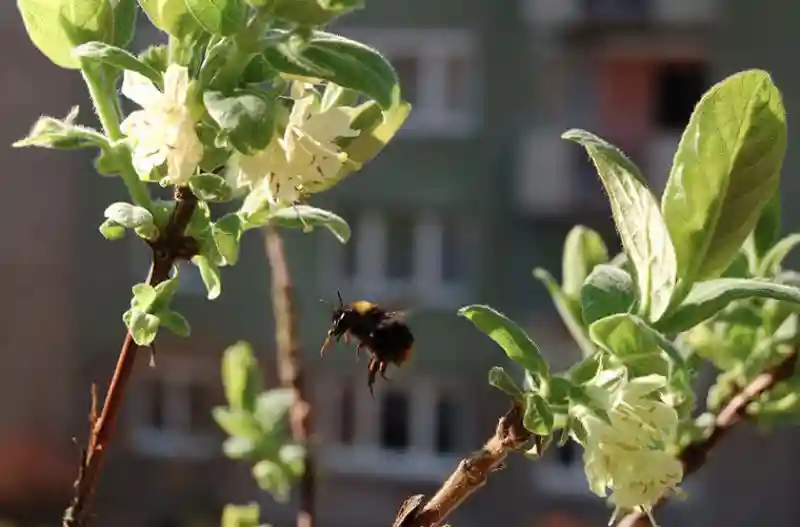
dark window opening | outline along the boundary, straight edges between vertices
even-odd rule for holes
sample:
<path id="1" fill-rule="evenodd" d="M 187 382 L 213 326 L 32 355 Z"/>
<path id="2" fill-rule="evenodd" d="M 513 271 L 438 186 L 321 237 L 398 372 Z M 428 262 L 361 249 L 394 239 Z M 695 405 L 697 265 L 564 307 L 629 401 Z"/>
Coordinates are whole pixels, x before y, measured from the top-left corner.
<path id="1" fill-rule="evenodd" d="M 557 461 L 562 466 L 566 468 L 571 467 L 576 461 L 580 454 L 579 445 L 570 438 L 563 446 L 556 448 Z"/>
<path id="2" fill-rule="evenodd" d="M 189 418 L 189 430 L 193 432 L 202 432 L 217 431 L 217 426 L 212 414 L 212 408 L 222 402 L 215 398 L 211 387 L 204 384 L 194 383 L 187 387 L 189 398 L 190 413 Z"/>
<path id="3" fill-rule="evenodd" d="M 437 403 L 436 416 L 436 450 L 440 453 L 454 453 L 457 448 L 457 406 L 449 397 L 441 397 Z"/>
<path id="4" fill-rule="evenodd" d="M 354 278 L 358 273 L 358 259 L 357 254 L 359 238 L 359 227 L 356 215 L 349 212 L 341 212 L 340 210 L 339 214 L 351 227 L 352 231 L 350 240 L 341 246 L 343 251 L 342 266 L 342 274 L 348 278 Z"/>
<path id="5" fill-rule="evenodd" d="M 341 444 L 349 445 L 353 443 L 355 430 L 355 403 L 354 392 L 351 384 L 347 383 L 342 390 L 340 402 L 340 419 L 339 440 Z"/>
<path id="6" fill-rule="evenodd" d="M 390 57 L 391 62 L 398 75 L 403 97 L 408 102 L 413 105 L 417 103 L 418 94 L 419 62 L 417 58 L 413 56 L 404 56 L 399 54 Z"/>
<path id="7" fill-rule="evenodd" d="M 442 252 L 441 259 L 442 267 L 441 271 L 442 275 L 442 280 L 447 283 L 461 283 L 467 280 L 467 262 L 470 261 L 467 252 L 467 246 L 466 229 L 463 229 L 456 220 L 446 220 L 443 225 L 442 240 Z"/>
<path id="8" fill-rule="evenodd" d="M 381 446 L 386 449 L 399 450 L 406 450 L 409 445 L 409 403 L 407 398 L 404 394 L 395 392 L 390 392 L 385 394 L 382 400 L 382 405 L 380 435 Z"/>
<path id="9" fill-rule="evenodd" d="M 166 427 L 165 419 L 166 389 L 163 383 L 157 380 L 151 380 L 147 382 L 146 389 L 148 393 L 148 399 L 147 420 L 149 425 L 157 429 L 162 429 Z"/>
<path id="10" fill-rule="evenodd" d="M 659 127 L 671 130 L 682 131 L 688 122 L 695 107 L 704 93 L 708 86 L 708 66 L 704 63 L 667 63 L 660 67 L 656 75 L 656 122 Z"/>
<path id="11" fill-rule="evenodd" d="M 386 256 L 387 278 L 403 280 L 410 280 L 414 272 L 414 222 L 411 217 L 396 215 L 391 215 L 387 217 Z"/>

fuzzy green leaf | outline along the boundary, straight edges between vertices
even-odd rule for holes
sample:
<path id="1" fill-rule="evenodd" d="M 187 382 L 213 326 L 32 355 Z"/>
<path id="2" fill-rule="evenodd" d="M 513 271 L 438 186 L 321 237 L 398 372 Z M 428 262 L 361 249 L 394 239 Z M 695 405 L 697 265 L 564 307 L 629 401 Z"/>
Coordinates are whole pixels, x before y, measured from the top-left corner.
<path id="1" fill-rule="evenodd" d="M 480 330 L 499 345 L 506 353 L 508 357 L 539 378 L 549 378 L 549 368 L 538 347 L 522 328 L 501 313 L 486 305 L 471 305 L 460 308 L 458 314 L 468 319 Z"/>
<path id="2" fill-rule="evenodd" d="M 139 59 L 129 52 L 112 45 L 101 42 L 89 42 L 76 47 L 73 51 L 74 55 L 85 60 L 94 61 L 112 66 L 120 70 L 129 70 L 139 73 L 152 81 L 157 85 L 162 85 L 162 76 L 157 70 L 139 60 Z"/>
<path id="3" fill-rule="evenodd" d="M 629 312 L 636 302 L 636 293 L 632 278 L 625 271 L 607 264 L 601 264 L 596 267 L 587 278 L 581 289 L 580 297 L 584 323 L 588 325 L 599 319 L 613 314 Z"/>
<path id="4" fill-rule="evenodd" d="M 765 280 L 757 279 L 746 279 L 720 278 L 695 284 L 689 294 L 683 301 L 668 317 L 654 324 L 655 328 L 665 333 L 680 333 L 693 327 L 718 313 L 733 301 L 749 298 L 773 299 L 800 305 L 800 288 L 779 284 Z"/>
<path id="5" fill-rule="evenodd" d="M 278 226 L 288 228 L 300 228 L 307 232 L 312 231 L 315 227 L 322 226 L 326 228 L 333 234 L 336 239 L 342 243 L 347 243 L 351 235 L 351 231 L 349 226 L 345 220 L 339 216 L 329 211 L 305 205 L 297 205 L 292 207 L 288 207 L 279 210 L 270 216 L 269 223 Z"/>
<path id="6" fill-rule="evenodd" d="M 306 44 L 296 51 L 289 42 L 279 44 L 265 51 L 264 57 L 271 67 L 281 72 L 308 77 L 324 79 L 340 86 L 358 91 L 373 99 L 385 110 L 389 110 L 401 103 L 399 80 L 396 72 L 391 64 L 379 51 L 359 42 L 335 34 L 322 31 L 314 31 L 312 36 Z"/>
<path id="7" fill-rule="evenodd" d="M 258 396 L 262 388 L 261 374 L 258 363 L 253 354 L 251 346 L 246 342 L 240 341 L 225 350 L 222 360 L 222 381 L 228 403 L 232 409 L 239 409 L 251 413 L 255 411 Z"/>
<path id="8" fill-rule="evenodd" d="M 208 91 L 203 94 L 204 104 L 211 118 L 219 125 L 221 138 L 228 141 L 237 150 L 246 155 L 252 155 L 264 149 L 273 138 L 275 127 L 275 107 L 274 102 L 253 92 L 238 92 L 229 97 L 220 92 L 214 91 Z"/>
<path id="9" fill-rule="evenodd" d="M 244 0 L 185 0 L 186 7 L 203 29 L 212 34 L 225 36 L 234 34 L 244 27 L 247 14 L 247 8 Z"/>
<path id="10" fill-rule="evenodd" d="M 781 95 L 766 71 L 750 70 L 733 75 L 712 87 L 699 102 L 681 139 L 662 201 L 663 214 L 675 247 L 682 290 L 687 290 L 695 281 L 717 278 L 728 266 L 756 224 L 764 207 L 778 189 L 781 169 L 787 145 L 786 118 Z"/>
<path id="11" fill-rule="evenodd" d="M 564 246 L 562 265 L 562 289 L 567 296 L 574 297 L 579 296 L 585 280 L 597 265 L 608 263 L 609 257 L 605 243 L 597 232 L 582 225 L 576 225 L 567 235 Z"/>
<path id="12" fill-rule="evenodd" d="M 523 396 L 522 390 L 518 387 L 514 381 L 505 371 L 502 367 L 495 366 L 490 369 L 488 377 L 488 381 L 490 385 L 502 391 L 508 395 L 516 399 L 521 400 Z"/>
<path id="13" fill-rule="evenodd" d="M 582 130 L 570 130 L 561 136 L 585 147 L 596 167 L 602 183 L 608 195 L 614 219 L 624 247 L 635 269 L 639 296 L 639 312 L 648 320 L 658 320 L 667 310 L 677 281 L 676 256 L 667 228 L 655 198 L 645 184 L 639 169 L 618 149 L 601 138 Z"/>

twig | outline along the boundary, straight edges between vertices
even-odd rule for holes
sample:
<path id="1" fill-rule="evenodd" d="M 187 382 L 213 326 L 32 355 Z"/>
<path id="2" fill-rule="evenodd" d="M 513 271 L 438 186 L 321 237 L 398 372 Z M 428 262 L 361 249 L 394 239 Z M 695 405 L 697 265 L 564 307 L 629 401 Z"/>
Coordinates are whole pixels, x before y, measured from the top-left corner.
<path id="1" fill-rule="evenodd" d="M 313 527 L 315 515 L 315 466 L 310 443 L 312 431 L 312 407 L 306 393 L 304 375 L 302 365 L 302 355 L 296 330 L 291 277 L 285 255 L 283 239 L 277 228 L 268 226 L 265 230 L 265 240 L 268 258 L 271 267 L 273 308 L 276 327 L 277 361 L 279 378 L 283 387 L 293 389 L 295 397 L 289 412 L 293 439 L 306 447 L 304 471 L 300 481 L 299 494 L 299 509 L 296 523 L 297 527 Z"/>
<path id="2" fill-rule="evenodd" d="M 89 442 L 82 460 L 77 479 L 74 484 L 75 494 L 70 506 L 66 509 L 62 519 L 62 527 L 85 527 L 88 523 L 88 512 L 90 501 L 103 465 L 104 456 L 109 447 L 115 423 L 124 399 L 127 386 L 135 365 L 136 352 L 138 348 L 129 332 L 127 331 L 100 415 L 96 417 L 96 401 L 94 393 Z M 173 265 L 177 259 L 188 259 L 197 253 L 197 244 L 192 238 L 186 237 L 184 233 L 198 202 L 188 188 L 178 187 L 175 192 L 176 206 L 164 231 L 156 241 L 150 243 L 153 255 L 147 283 L 154 286 L 167 280 Z"/>
<path id="3" fill-rule="evenodd" d="M 735 394 L 717 416 L 711 432 L 706 438 L 690 444 L 681 452 L 680 459 L 682 463 L 685 477 L 699 470 L 707 460 L 708 456 L 715 447 L 746 415 L 747 406 L 762 394 L 771 389 L 778 383 L 789 378 L 794 374 L 797 357 L 796 349 L 776 366 L 760 374 L 748 385 Z M 650 527 L 651 523 L 647 516 L 639 512 L 631 512 L 620 520 L 617 527 Z M 657 505 L 661 505 L 666 498 L 662 499 Z"/>
<path id="4" fill-rule="evenodd" d="M 516 400 L 512 407 L 499 421 L 494 434 L 485 444 L 481 450 L 462 460 L 455 471 L 444 483 L 437 493 L 423 505 L 424 495 L 414 495 L 403 503 L 394 522 L 393 527 L 433 527 L 439 524 L 471 495 L 485 484 L 491 472 L 501 469 L 508 454 L 523 447 L 533 436 L 523 425 L 523 410 Z"/>

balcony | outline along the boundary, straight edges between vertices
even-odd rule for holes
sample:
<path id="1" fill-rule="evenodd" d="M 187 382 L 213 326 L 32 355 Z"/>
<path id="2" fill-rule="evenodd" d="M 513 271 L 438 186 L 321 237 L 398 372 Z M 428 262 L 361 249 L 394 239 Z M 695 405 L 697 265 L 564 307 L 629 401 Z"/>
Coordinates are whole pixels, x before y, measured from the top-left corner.
<path id="1" fill-rule="evenodd" d="M 696 24 L 712 23 L 719 17 L 719 0 L 521 0 L 524 14 L 530 23 L 537 26 L 548 26 L 554 28 L 566 28 L 579 25 L 640 23 L 659 24 Z"/>
<path id="2" fill-rule="evenodd" d="M 558 217 L 598 213 L 607 214 L 608 204 L 593 165 L 581 147 L 571 142 L 560 139 L 562 128 L 550 127 L 538 127 L 522 139 L 517 155 L 517 162 L 515 174 L 514 197 L 517 210 L 527 215 Z M 651 140 L 637 149 L 622 147 L 642 171 L 654 193 L 659 197 L 666 183 L 680 135 L 672 132 L 655 132 Z"/>

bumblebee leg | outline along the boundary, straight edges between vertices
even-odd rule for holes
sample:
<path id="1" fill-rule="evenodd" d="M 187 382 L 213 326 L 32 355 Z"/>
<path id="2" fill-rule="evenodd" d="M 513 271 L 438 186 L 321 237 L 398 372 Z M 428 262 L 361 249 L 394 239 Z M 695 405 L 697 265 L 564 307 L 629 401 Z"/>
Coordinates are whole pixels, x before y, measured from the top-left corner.
<path id="1" fill-rule="evenodd" d="M 320 352 L 320 356 L 324 356 L 324 353 L 331 341 L 331 335 L 329 332 L 322 345 Z"/>
<path id="2" fill-rule="evenodd" d="M 349 346 L 351 341 L 350 338 L 350 333 L 349 331 L 344 334 L 344 336 L 346 345 L 348 345 Z"/>
<path id="3" fill-rule="evenodd" d="M 388 363 L 382 360 L 379 364 L 379 371 L 382 378 L 388 381 L 390 379 L 386 377 L 385 373 L 388 365 Z"/>
<path id="4" fill-rule="evenodd" d="M 368 372 L 368 387 L 372 398 L 374 399 L 374 391 L 373 387 L 375 382 L 375 376 L 378 370 L 378 365 L 374 358 L 371 358 L 369 365 Z"/>

